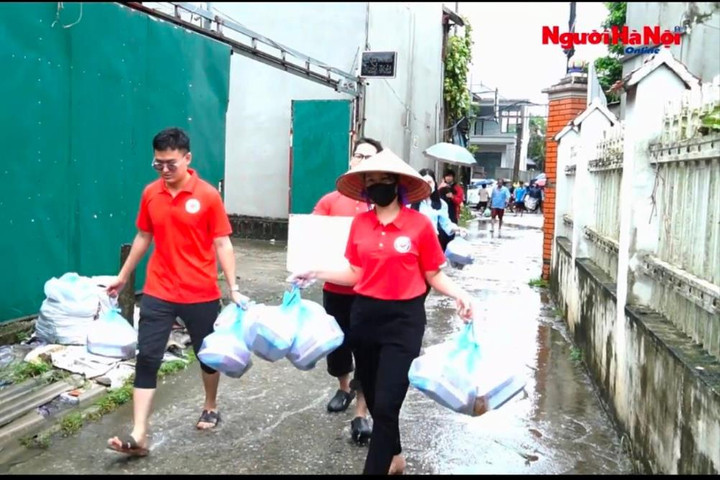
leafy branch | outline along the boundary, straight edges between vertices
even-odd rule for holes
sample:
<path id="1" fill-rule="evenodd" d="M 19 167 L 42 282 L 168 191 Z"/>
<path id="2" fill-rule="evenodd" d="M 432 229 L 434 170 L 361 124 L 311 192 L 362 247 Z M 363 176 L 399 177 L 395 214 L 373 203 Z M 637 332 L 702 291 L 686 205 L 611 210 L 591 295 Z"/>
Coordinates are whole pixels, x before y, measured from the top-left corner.
<path id="1" fill-rule="evenodd" d="M 624 52 L 624 45 L 618 42 L 617 44 L 609 44 L 608 49 L 609 55 L 595 59 L 595 66 L 599 82 L 604 92 L 606 92 L 618 81 L 622 78 L 622 65 L 620 58 Z M 602 27 L 609 30 L 613 27 L 622 28 L 626 23 L 627 2 L 606 2 L 605 4 L 609 12 L 608 16 L 603 23 Z M 619 100 L 616 95 L 610 94 L 608 100 L 613 101 Z"/>
<path id="2" fill-rule="evenodd" d="M 464 25 L 464 35 L 451 36 L 448 40 L 446 49 L 445 66 L 444 94 L 445 106 L 449 121 L 453 124 L 469 114 L 471 107 L 471 98 L 467 84 L 468 69 L 472 58 L 472 48 L 473 42 L 471 36 L 472 28 L 467 19 L 463 17 Z"/>

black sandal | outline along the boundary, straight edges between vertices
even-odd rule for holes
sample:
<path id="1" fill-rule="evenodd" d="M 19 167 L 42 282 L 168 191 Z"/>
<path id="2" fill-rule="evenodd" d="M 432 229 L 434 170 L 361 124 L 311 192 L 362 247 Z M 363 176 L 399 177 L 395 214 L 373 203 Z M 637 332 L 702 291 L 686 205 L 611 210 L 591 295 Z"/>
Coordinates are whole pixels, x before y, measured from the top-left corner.
<path id="1" fill-rule="evenodd" d="M 209 430 L 214 428 L 217 426 L 221 419 L 219 412 L 212 412 L 207 410 L 203 410 L 201 415 L 195 427 L 200 430 Z M 214 426 L 204 428 L 199 426 L 200 423 L 206 423 L 211 424 Z"/>
<path id="2" fill-rule="evenodd" d="M 130 456 L 139 457 L 143 457 L 149 455 L 149 449 L 145 447 L 140 446 L 132 435 L 127 434 L 121 437 L 116 437 L 121 441 L 121 446 L 119 447 L 114 444 L 108 444 L 107 449 Z"/>

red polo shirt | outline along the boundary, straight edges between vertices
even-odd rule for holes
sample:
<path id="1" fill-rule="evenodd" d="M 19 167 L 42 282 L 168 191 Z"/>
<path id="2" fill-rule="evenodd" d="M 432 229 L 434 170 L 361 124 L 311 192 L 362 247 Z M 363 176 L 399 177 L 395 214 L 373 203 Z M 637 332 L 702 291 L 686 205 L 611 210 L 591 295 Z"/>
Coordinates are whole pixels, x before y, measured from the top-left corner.
<path id="1" fill-rule="evenodd" d="M 193 169 L 187 169 L 192 177 L 174 199 L 161 178 L 147 186 L 143 192 L 136 224 L 138 229 L 153 234 L 155 247 L 148 264 L 146 282 L 143 292 L 166 301 L 185 304 L 213 301 L 222 297 L 218 282 L 216 255 L 214 238 L 230 235 L 232 231 L 220 194 L 213 186 L 199 178 Z"/>
<path id="2" fill-rule="evenodd" d="M 341 194 L 336 190 L 322 197 L 313 210 L 313 214 L 318 215 L 353 217 L 361 213 L 367 212 L 370 208 L 367 203 L 354 200 Z M 334 293 L 348 295 L 354 295 L 353 287 L 344 286 L 326 282 L 324 286 L 324 290 Z"/>
<path id="3" fill-rule="evenodd" d="M 374 210 L 356 216 L 352 224 L 346 251 L 346 257 L 352 265 L 362 269 L 362 275 L 354 289 L 357 294 L 384 300 L 408 300 L 424 294 L 426 290 L 425 272 L 438 271 L 446 261 L 433 226 L 426 216 L 412 209 L 402 207 L 400 212 L 393 222 L 384 227 L 378 220 Z"/>

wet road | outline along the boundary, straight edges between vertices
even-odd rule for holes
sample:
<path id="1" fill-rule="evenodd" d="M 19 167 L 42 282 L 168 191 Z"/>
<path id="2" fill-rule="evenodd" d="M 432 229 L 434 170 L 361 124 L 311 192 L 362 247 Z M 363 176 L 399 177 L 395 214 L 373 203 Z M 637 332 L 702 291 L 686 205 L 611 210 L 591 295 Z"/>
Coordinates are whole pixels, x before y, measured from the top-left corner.
<path id="1" fill-rule="evenodd" d="M 499 326 L 512 339 L 513 351 L 528 367 L 527 395 L 519 395 L 500 409 L 472 419 L 441 407 L 411 387 L 401 414 L 401 431 L 408 474 L 497 473 L 546 474 L 632 474 L 630 461 L 583 368 L 572 360 L 566 329 L 544 292 L 528 286 L 528 281 L 540 276 L 542 231 L 505 226 L 502 238 L 493 238 L 486 224 L 475 225 L 470 230 L 477 257 L 476 264 L 449 273 L 478 299 L 483 324 Z M 55 440 L 50 448 L 11 468 L 9 473 L 86 474 L 92 473 L 211 474 L 360 474 L 367 449 L 353 445 L 348 438 L 352 407 L 342 414 L 327 414 L 325 406 L 338 384 L 326 374 L 324 360 L 312 371 L 300 372 L 284 359 L 272 364 L 255 357 L 253 367 L 239 380 L 223 378 L 220 389 L 221 426 L 216 431 L 200 432 L 194 429 L 203 398 L 197 365 L 160 383 L 152 425 L 152 454 L 145 459 L 127 459 L 103 449 L 108 436 L 130 431 L 131 405 L 86 426 L 73 437 Z M 242 291 L 260 302 L 279 304 L 284 286 L 284 246 L 250 241 L 236 242 Z M 463 325 L 454 315 L 454 302 L 432 293 L 428 300 L 428 322 L 424 346 L 439 344 Z M 304 296 L 320 302 L 321 293 L 319 286 L 312 286 Z"/>

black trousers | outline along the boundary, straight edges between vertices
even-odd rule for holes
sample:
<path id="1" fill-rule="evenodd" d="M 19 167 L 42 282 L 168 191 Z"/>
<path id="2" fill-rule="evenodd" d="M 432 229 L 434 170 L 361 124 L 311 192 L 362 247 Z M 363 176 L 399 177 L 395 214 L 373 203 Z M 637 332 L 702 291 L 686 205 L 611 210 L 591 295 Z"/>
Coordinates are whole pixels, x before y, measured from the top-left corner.
<path id="1" fill-rule="evenodd" d="M 441 246 L 442 251 L 445 252 L 446 249 L 448 244 L 455 238 L 455 234 L 449 235 L 447 235 L 443 229 L 438 226 L 438 239 Z"/>
<path id="2" fill-rule="evenodd" d="M 353 372 L 354 368 L 353 363 L 353 354 L 348 341 L 351 311 L 355 295 L 347 295 L 330 292 L 323 290 L 323 305 L 327 313 L 335 318 L 345 336 L 343 344 L 327 356 L 327 370 L 330 375 L 337 378 Z"/>
<path id="3" fill-rule="evenodd" d="M 399 414 L 409 386 L 408 374 L 411 363 L 419 355 L 426 322 L 424 303 L 425 295 L 409 300 L 398 301 L 380 300 L 357 295 L 352 309 L 350 338 L 357 365 L 356 374 L 362 385 L 366 401 L 373 420 L 373 429 L 363 474 L 387 474 L 393 457 L 402 452 L 399 428 Z"/>
<path id="4" fill-rule="evenodd" d="M 181 304 L 168 302 L 152 296 L 143 294 L 140 305 L 140 318 L 138 332 L 138 351 L 134 384 L 135 388 L 154 389 L 157 385 L 157 374 L 160 367 L 176 316 L 180 317 L 185 324 L 192 343 L 196 356 L 205 337 L 214 331 L 214 324 L 219 313 L 220 305 L 218 300 L 207 302 L 188 304 Z M 212 374 L 214 370 L 200 362 L 201 369 L 205 372 Z"/>

